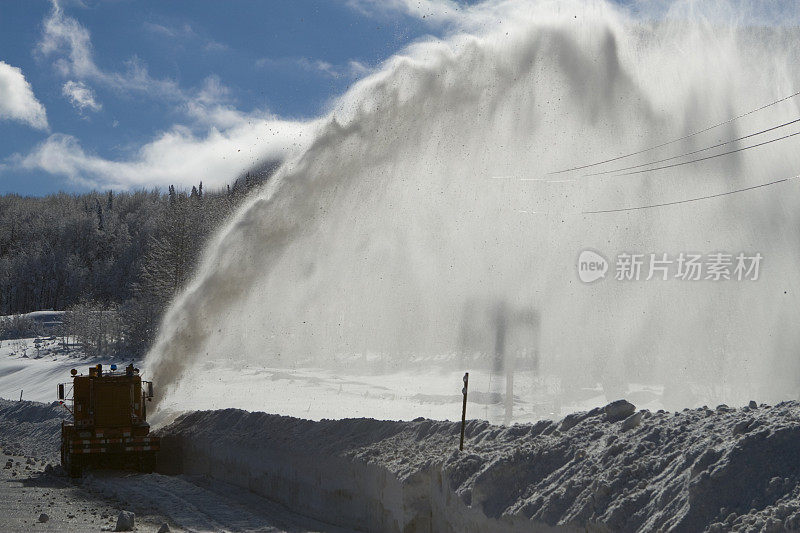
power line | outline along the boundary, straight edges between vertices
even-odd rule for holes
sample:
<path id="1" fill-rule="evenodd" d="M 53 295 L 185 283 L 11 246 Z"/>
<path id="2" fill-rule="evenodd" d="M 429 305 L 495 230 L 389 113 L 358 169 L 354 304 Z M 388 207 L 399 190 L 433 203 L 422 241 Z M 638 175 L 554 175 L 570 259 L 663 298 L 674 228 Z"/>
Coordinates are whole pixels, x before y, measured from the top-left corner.
<path id="1" fill-rule="evenodd" d="M 772 127 L 711 146 L 663 159 L 642 164 L 605 171 L 596 172 L 582 175 L 585 177 L 611 174 L 653 165 L 689 156 L 716 148 L 756 136 L 800 122 L 800 118 Z"/>
<path id="2" fill-rule="evenodd" d="M 612 213 L 633 211 L 670 206 L 694 202 L 726 196 L 766 187 L 800 178 L 800 175 L 789 177 L 757 185 L 735 190 L 699 197 L 670 202 L 633 207 L 612 209 L 603 210 L 583 211 L 582 214 L 595 214 Z"/>
<path id="3" fill-rule="evenodd" d="M 547 174 L 557 174 L 580 170 L 616 161 L 637 155 L 670 145 L 701 134 L 716 128 L 730 123 L 744 117 L 800 95 L 800 90 L 790 95 L 729 119 L 683 136 L 679 138 L 644 149 L 601 161 L 589 164 L 551 172 Z"/>
<path id="4" fill-rule="evenodd" d="M 800 135 L 800 131 L 794 133 L 752 145 L 705 157 L 679 163 L 635 171 L 616 174 L 618 176 L 634 175 L 649 172 L 667 169 L 695 163 L 720 157 L 758 147 L 782 140 L 799 135 Z"/>

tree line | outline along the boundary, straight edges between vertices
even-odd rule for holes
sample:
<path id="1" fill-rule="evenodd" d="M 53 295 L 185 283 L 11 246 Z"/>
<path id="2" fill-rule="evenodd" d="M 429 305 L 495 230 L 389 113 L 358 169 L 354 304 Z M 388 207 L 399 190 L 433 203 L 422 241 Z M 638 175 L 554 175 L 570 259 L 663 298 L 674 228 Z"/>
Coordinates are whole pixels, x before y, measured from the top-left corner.
<path id="1" fill-rule="evenodd" d="M 0 315 L 14 315 L 44 309 L 65 310 L 64 331 L 85 347 L 86 353 L 135 357 L 145 352 L 155 337 L 160 320 L 170 301 L 191 277 L 207 240 L 245 198 L 277 169 L 278 163 L 270 163 L 237 179 L 223 190 L 205 191 L 201 182 L 189 190 L 178 190 L 171 185 L 165 193 L 157 189 L 128 192 L 93 192 L 82 194 L 59 193 L 41 197 L 26 197 L 14 194 L 0 195 Z M 6 320 L 6 338 L 11 330 L 12 321 Z M 18 330 L 21 321 L 14 322 Z"/>

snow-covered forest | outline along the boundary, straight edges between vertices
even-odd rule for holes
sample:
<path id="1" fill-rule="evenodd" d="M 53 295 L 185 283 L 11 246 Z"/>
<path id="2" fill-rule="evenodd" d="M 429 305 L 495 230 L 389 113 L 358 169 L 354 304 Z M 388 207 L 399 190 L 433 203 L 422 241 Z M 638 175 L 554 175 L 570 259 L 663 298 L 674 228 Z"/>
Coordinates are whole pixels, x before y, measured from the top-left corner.
<path id="1" fill-rule="evenodd" d="M 189 190 L 180 190 L 171 185 L 167 190 L 110 191 L 81 194 L 58 193 L 42 197 L 29 197 L 12 194 L 0 196 L 0 315 L 15 315 L 44 309 L 65 310 L 64 328 L 82 344 L 87 352 L 133 356 L 142 355 L 152 340 L 162 314 L 173 295 L 182 288 L 191 275 L 205 242 L 251 191 L 266 180 L 277 167 L 273 162 L 239 178 L 223 189 L 206 191 L 200 182 Z M 36 321 L 11 317 L 0 322 L 0 339 L 38 334 Z"/>

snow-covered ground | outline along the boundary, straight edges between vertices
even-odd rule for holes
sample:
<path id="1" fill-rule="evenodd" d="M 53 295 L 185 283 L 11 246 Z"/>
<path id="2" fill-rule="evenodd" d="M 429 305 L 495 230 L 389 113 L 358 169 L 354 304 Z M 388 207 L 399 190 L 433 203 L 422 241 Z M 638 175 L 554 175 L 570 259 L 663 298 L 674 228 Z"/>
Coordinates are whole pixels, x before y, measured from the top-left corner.
<path id="1" fill-rule="evenodd" d="M 113 531 L 120 509 L 128 509 L 129 505 L 121 501 L 107 498 L 79 484 L 75 484 L 66 478 L 52 474 L 44 461 L 34 460 L 32 456 L 16 451 L 7 454 L 0 449 L 0 531 L 12 533 L 37 531 L 64 532 L 82 532 Z M 182 531 L 177 525 L 164 516 L 145 511 L 136 513 L 136 525 L 139 531 L 157 531 L 163 523 L 171 524 L 171 531 Z"/>
<path id="2" fill-rule="evenodd" d="M 23 399 L 48 403 L 56 399 L 56 385 L 61 382 L 67 382 L 70 378 L 70 369 L 91 365 L 94 361 L 86 358 L 77 346 L 63 347 L 60 340 L 53 338 L 25 338 L 0 341 L 0 398 L 19 399 L 21 391 Z"/>
<path id="3" fill-rule="evenodd" d="M 59 470 L 59 442 L 61 421 L 67 417 L 66 411 L 56 403 L 44 404 L 27 401 L 12 401 L 0 399 L 0 460 L 4 466 L 0 472 L 0 531 L 31 531 L 36 530 L 69 532 L 98 531 L 102 528 L 113 529 L 119 510 L 130 510 L 131 504 L 124 500 L 101 494 L 93 485 L 73 482 Z M 175 528 L 176 523 L 156 511 L 156 507 L 136 507 L 140 530 L 156 531 L 165 521 Z M 40 523 L 39 518 L 42 513 L 47 515 L 46 521 Z"/>
<path id="4" fill-rule="evenodd" d="M 109 471 L 92 472 L 80 480 L 70 480 L 57 468 L 60 425 L 67 413 L 57 404 L 48 405 L 26 401 L 0 400 L 0 514 L 0 532 L 43 531 L 82 532 L 113 528 L 119 510 L 135 511 L 139 531 L 155 531 L 164 523 L 168 523 L 172 531 L 218 531 L 299 532 L 322 531 L 336 533 L 347 531 L 294 513 L 280 505 L 255 495 L 243 488 L 201 476 L 149 474 Z M 49 515 L 46 523 L 37 522 L 41 512 Z"/>
<path id="5" fill-rule="evenodd" d="M 35 337 L 0 341 L 0 398 L 19 400 L 21 392 L 23 399 L 47 403 L 54 401 L 57 395 L 57 384 L 71 380 L 70 370 L 76 368 L 82 373 L 86 373 L 88 367 L 98 363 L 108 363 L 112 361 L 88 357 L 75 345 L 64 346 L 61 340 L 51 337 Z M 120 365 L 120 361 L 113 361 Z"/>
<path id="6" fill-rule="evenodd" d="M 203 476 L 122 473 L 118 472 L 100 472 L 87 476 L 81 484 L 102 496 L 125 502 L 126 507 L 145 513 L 168 517 L 171 522 L 181 529 L 200 532 L 239 531 L 272 533 L 289 532 L 315 532 L 344 533 L 351 531 L 296 514 L 279 504 L 254 494 L 248 489 Z"/>

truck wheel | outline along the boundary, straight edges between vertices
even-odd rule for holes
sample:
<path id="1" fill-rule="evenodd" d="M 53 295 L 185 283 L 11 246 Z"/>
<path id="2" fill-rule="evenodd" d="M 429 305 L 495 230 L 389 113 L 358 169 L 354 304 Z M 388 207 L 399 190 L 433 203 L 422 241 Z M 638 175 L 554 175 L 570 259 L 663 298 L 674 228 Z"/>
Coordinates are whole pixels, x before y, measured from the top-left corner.
<path id="1" fill-rule="evenodd" d="M 82 475 L 82 465 L 78 459 L 74 457 L 66 450 L 62 449 L 62 467 L 68 475 L 72 478 L 80 478 Z"/>
<path id="2" fill-rule="evenodd" d="M 78 478 L 82 477 L 83 469 L 82 465 L 79 460 L 73 457 L 70 457 L 67 470 L 68 474 L 71 478 Z"/>
<path id="3" fill-rule="evenodd" d="M 150 454 L 139 456 L 138 461 L 138 471 L 145 473 L 152 473 L 155 469 L 156 463 L 156 459 L 154 455 Z"/>

